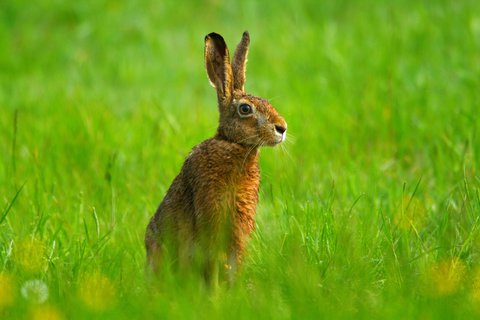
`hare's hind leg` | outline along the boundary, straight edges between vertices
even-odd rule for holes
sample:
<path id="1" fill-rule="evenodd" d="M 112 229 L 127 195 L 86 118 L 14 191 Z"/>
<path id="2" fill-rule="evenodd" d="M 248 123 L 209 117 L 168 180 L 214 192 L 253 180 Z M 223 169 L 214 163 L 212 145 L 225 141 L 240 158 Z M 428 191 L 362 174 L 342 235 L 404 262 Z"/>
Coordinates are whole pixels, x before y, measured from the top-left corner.
<path id="1" fill-rule="evenodd" d="M 178 228 L 177 226 L 174 247 L 175 248 L 174 255 L 175 253 L 174 259 L 176 263 L 176 267 L 180 273 L 184 275 L 189 273 L 192 266 L 194 253 L 194 233 L 193 229 L 192 224 L 184 221 L 178 223 Z"/>
<path id="2" fill-rule="evenodd" d="M 155 240 L 150 237 L 147 236 L 146 241 L 145 239 L 146 249 L 146 259 L 147 257 L 146 269 L 148 273 L 152 273 L 155 275 L 159 274 L 160 268 L 161 250 L 161 246 Z"/>

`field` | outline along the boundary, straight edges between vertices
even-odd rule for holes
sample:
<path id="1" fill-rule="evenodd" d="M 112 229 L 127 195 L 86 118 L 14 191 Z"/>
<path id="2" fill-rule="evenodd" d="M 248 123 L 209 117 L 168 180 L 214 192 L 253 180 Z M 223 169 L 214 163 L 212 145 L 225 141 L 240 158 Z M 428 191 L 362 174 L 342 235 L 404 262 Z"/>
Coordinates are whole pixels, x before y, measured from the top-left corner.
<path id="1" fill-rule="evenodd" d="M 480 1 L 373 1 L 216 1 L 76 1 L 40 0 L 28 4 L 21 1 L 0 1 L 0 319 L 164 319 L 200 318 L 217 319 L 419 318 L 426 319 L 480 317 Z M 192 147 L 215 133 L 218 117 L 215 92 L 208 83 L 203 60 L 204 35 L 213 31 L 223 34 L 232 51 L 244 30 L 250 31 L 251 41 L 246 87 L 249 92 L 268 98 L 288 122 L 289 136 L 282 147 L 262 149 L 261 164 L 262 178 L 256 230 L 249 243 L 247 259 L 233 288 L 223 284 L 213 293 L 206 290 L 198 278 L 180 281 L 173 276 L 160 286 L 152 287 L 144 275 L 145 254 L 143 240 L 146 225 Z"/>

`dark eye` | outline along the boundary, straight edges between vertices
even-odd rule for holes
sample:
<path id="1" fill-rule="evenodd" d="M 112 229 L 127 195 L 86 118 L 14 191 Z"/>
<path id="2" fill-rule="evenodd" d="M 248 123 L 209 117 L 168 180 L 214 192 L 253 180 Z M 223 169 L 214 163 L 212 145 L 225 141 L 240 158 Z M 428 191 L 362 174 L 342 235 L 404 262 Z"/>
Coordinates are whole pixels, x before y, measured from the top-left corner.
<path id="1" fill-rule="evenodd" d="M 238 108 L 240 115 L 248 115 L 252 113 L 252 107 L 250 105 L 246 104 L 240 104 Z"/>

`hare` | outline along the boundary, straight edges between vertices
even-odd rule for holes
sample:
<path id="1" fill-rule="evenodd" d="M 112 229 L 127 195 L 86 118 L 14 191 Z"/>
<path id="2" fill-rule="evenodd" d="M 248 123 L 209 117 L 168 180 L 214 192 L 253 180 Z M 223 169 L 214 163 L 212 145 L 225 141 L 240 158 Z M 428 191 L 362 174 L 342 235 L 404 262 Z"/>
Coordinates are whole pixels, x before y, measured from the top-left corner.
<path id="1" fill-rule="evenodd" d="M 231 64 L 228 49 L 224 40 L 219 34 L 211 33 L 205 37 L 205 61 L 207 74 L 211 84 L 217 91 L 219 114 L 219 126 L 214 137 L 204 141 L 192 149 L 177 177 L 173 181 L 164 198 L 147 227 L 145 241 L 147 256 L 147 265 L 154 273 L 158 273 L 165 256 L 169 256 L 178 269 L 187 269 L 196 264 L 203 273 L 207 283 L 217 282 L 218 278 L 218 268 L 220 264 L 226 267 L 228 280 L 232 280 L 242 259 L 246 241 L 255 226 L 254 220 L 258 198 L 260 176 L 258 163 L 259 147 L 277 145 L 285 140 L 287 127 L 286 122 L 266 99 L 248 94 L 244 90 L 246 65 L 250 39 L 248 32 L 244 32 L 241 40 L 236 49 Z"/>

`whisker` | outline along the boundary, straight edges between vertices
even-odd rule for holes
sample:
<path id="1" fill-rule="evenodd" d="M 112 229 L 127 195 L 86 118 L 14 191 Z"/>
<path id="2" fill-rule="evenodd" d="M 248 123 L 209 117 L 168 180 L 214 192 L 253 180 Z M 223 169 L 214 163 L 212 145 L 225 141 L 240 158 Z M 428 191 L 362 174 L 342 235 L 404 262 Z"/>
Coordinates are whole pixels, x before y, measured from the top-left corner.
<path id="1" fill-rule="evenodd" d="M 246 137 L 236 142 L 237 143 L 241 143 L 252 138 L 256 137 L 256 135 L 253 135 Z"/>
<path id="2" fill-rule="evenodd" d="M 252 145 L 248 150 L 243 160 L 241 168 L 243 171 L 245 164 L 246 160 L 251 152 L 256 148 L 260 146 L 258 145 Z"/>
<path id="3" fill-rule="evenodd" d="M 289 146 L 294 144 L 296 142 L 288 139 L 287 139 L 281 144 L 287 145 Z"/>
<path id="4" fill-rule="evenodd" d="M 296 137 L 293 135 L 289 133 L 287 133 L 286 136 L 287 140 L 286 138 L 287 142 L 289 140 L 291 140 L 291 142 L 295 142 L 296 141 Z"/>
<path id="5" fill-rule="evenodd" d="M 282 151 L 285 153 L 291 162 L 294 162 L 294 160 L 287 148 L 286 149 L 285 145 L 281 144 L 280 146 Z"/>

